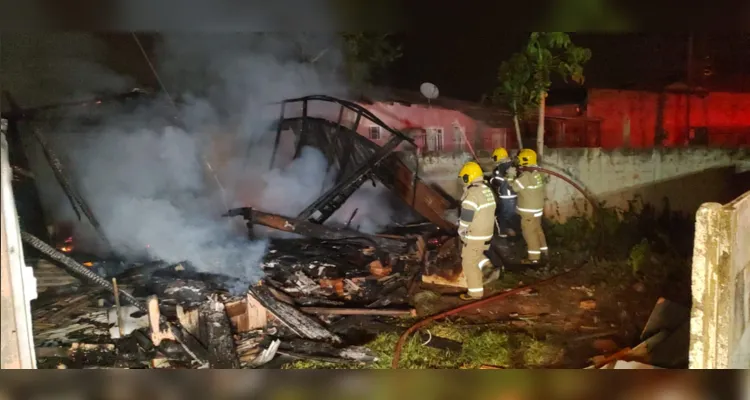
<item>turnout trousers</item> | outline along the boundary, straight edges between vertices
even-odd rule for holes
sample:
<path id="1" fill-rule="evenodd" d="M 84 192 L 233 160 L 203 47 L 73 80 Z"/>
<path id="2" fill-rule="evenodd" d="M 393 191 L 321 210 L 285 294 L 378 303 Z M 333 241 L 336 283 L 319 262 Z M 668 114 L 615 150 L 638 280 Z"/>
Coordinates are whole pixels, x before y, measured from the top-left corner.
<path id="1" fill-rule="evenodd" d="M 541 257 L 541 253 L 548 250 L 545 234 L 544 234 L 541 223 L 542 212 L 526 212 L 518 210 L 521 218 L 521 227 L 523 237 L 527 245 L 528 259 L 532 261 L 538 261 Z"/>
<path id="2" fill-rule="evenodd" d="M 497 208 L 496 215 L 499 227 L 499 231 L 498 233 L 501 237 L 505 237 L 510 229 L 516 230 L 517 226 L 516 217 L 517 217 L 516 204 L 516 198 L 511 199 L 501 199 Z"/>
<path id="3" fill-rule="evenodd" d="M 481 298 L 483 295 L 483 275 L 482 268 L 489 267 L 491 264 L 485 253 L 489 248 L 489 241 L 479 240 L 465 240 L 462 244 L 462 251 L 461 255 L 462 261 L 462 268 L 467 281 L 468 291 L 469 296 L 475 298 Z"/>

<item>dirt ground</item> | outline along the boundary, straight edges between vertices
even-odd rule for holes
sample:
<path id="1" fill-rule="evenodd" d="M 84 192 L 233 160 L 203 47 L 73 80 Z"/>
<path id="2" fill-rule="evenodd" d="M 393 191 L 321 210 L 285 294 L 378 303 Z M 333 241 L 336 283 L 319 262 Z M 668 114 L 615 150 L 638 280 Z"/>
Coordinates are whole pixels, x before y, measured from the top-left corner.
<path id="1" fill-rule="evenodd" d="M 548 283 L 535 287 L 531 290 L 460 314 L 452 319 L 457 323 L 512 335 L 517 343 L 510 343 L 510 347 L 516 347 L 517 353 L 523 353 L 523 338 L 527 337 L 559 350 L 560 356 L 550 359 L 548 365 L 536 365 L 542 367 L 582 368 L 587 366 L 591 357 L 620 348 L 637 344 L 641 332 L 660 294 L 657 286 L 650 289 L 638 279 L 622 276 L 617 283 L 604 277 L 613 269 L 621 266 L 613 266 L 611 262 L 587 262 L 582 265 L 568 265 L 563 256 L 558 255 L 551 260 L 548 266 L 533 270 L 506 273 L 497 281 L 488 285 L 487 297 L 517 286 L 521 286 L 570 269 L 571 271 Z M 421 308 L 427 308 L 433 313 L 457 307 L 465 303 L 456 297 L 444 295 Z M 526 367 L 523 362 L 523 354 L 516 354 L 512 367 Z"/>
<path id="2" fill-rule="evenodd" d="M 502 368 L 583 368 L 592 365 L 591 357 L 611 354 L 625 347 L 633 347 L 641 342 L 640 335 L 658 299 L 663 297 L 685 306 L 690 307 L 690 259 L 692 239 L 691 221 L 681 216 L 655 213 L 647 208 L 639 213 L 604 214 L 595 225 L 574 219 L 563 225 L 546 225 L 546 229 L 552 252 L 545 265 L 531 268 L 520 265 L 511 260 L 498 280 L 485 286 L 485 297 L 561 274 L 558 278 L 529 290 L 433 323 L 407 342 L 400 364 L 402 368 L 475 368 L 490 366 Z M 466 304 L 455 294 L 437 287 L 424 287 L 414 296 L 413 303 L 420 315 L 416 320 L 398 322 L 404 328 L 425 317 Z M 397 335 L 388 331 L 366 345 L 382 358 L 373 368 L 389 368 Z M 463 344 L 461 349 L 430 349 L 424 343 L 443 337 Z M 518 260 L 525 251 L 524 241 L 507 242 L 507 247 L 512 259 Z M 290 368 L 343 368 L 322 364 L 298 363 Z"/>

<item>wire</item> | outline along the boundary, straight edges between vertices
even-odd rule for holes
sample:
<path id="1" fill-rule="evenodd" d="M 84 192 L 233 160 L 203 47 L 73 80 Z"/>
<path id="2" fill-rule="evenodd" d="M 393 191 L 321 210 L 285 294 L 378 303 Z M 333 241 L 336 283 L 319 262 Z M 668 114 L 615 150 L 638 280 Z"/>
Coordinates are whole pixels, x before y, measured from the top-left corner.
<path id="1" fill-rule="evenodd" d="M 161 79 L 154 66 L 151 62 L 145 50 L 137 36 L 135 32 L 130 32 L 133 38 L 140 50 L 145 60 L 155 77 L 162 91 L 166 94 L 167 98 L 176 111 L 179 111 L 172 97 Z"/>
<path id="2" fill-rule="evenodd" d="M 155 77 L 161 89 L 165 94 L 174 109 L 175 109 L 177 118 L 179 119 L 179 109 L 160 77 L 154 66 L 150 60 L 145 50 L 135 32 L 130 32 L 133 38 L 141 52 L 145 60 Z M 208 170 L 219 188 L 225 209 L 229 209 L 229 204 L 226 197 L 226 192 L 218 176 L 205 156 L 201 155 L 201 159 L 204 165 Z"/>

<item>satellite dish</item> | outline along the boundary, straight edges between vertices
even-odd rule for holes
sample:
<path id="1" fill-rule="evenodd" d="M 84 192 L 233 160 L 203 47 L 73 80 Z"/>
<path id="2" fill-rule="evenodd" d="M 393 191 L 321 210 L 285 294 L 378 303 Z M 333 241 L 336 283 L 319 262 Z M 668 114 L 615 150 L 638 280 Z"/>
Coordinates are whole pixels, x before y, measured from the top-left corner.
<path id="1" fill-rule="evenodd" d="M 428 100 L 432 100 L 436 99 L 439 95 L 439 91 L 437 87 L 433 84 L 428 82 L 425 82 L 420 85 L 420 91 L 423 96 L 425 96 Z"/>

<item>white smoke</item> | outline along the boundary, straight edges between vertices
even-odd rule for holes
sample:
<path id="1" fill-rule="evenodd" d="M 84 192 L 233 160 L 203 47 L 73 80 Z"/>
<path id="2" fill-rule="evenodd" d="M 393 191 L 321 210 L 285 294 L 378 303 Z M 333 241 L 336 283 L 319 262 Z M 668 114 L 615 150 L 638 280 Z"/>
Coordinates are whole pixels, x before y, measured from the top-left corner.
<path id="1" fill-rule="evenodd" d="M 347 87 L 339 78 L 341 56 L 336 56 L 338 43 L 330 37 L 311 42 L 273 36 L 229 34 L 220 36 L 171 36 L 162 41 L 157 53 L 160 75 L 171 94 L 185 100 L 177 111 L 188 129 L 184 130 L 165 120 L 163 109 L 141 108 L 131 111 L 118 110 L 93 128 L 69 121 L 58 125 L 49 136 L 102 225 L 107 236 L 118 253 L 132 257 L 146 256 L 172 262 L 187 260 L 200 269 L 253 280 L 260 276 L 259 264 L 266 251 L 267 240 L 248 241 L 245 232 L 220 215 L 229 207 L 252 206 L 267 212 L 295 216 L 332 184 L 336 171 L 329 167 L 322 152 L 306 147 L 293 162 L 287 134 L 273 169 L 269 170 L 273 137 L 270 126 L 278 117 L 278 106 L 268 102 L 312 94 L 342 95 Z M 383 188 L 366 187 L 357 192 L 331 219 L 331 223 L 346 223 L 356 208 L 357 212 L 351 226 L 366 232 L 374 232 L 384 227 L 396 215 Z M 46 208 L 59 220 L 73 220 L 72 210 L 47 171 L 42 196 L 56 202 Z M 96 235 L 85 220 L 76 229 L 76 241 L 93 249 Z M 205 156 L 221 182 L 222 190 L 200 164 Z M 326 56 L 314 64 L 299 61 L 327 49 Z M 325 106 L 311 109 L 311 114 L 328 112 Z M 42 162 L 37 151 L 37 171 Z"/>

